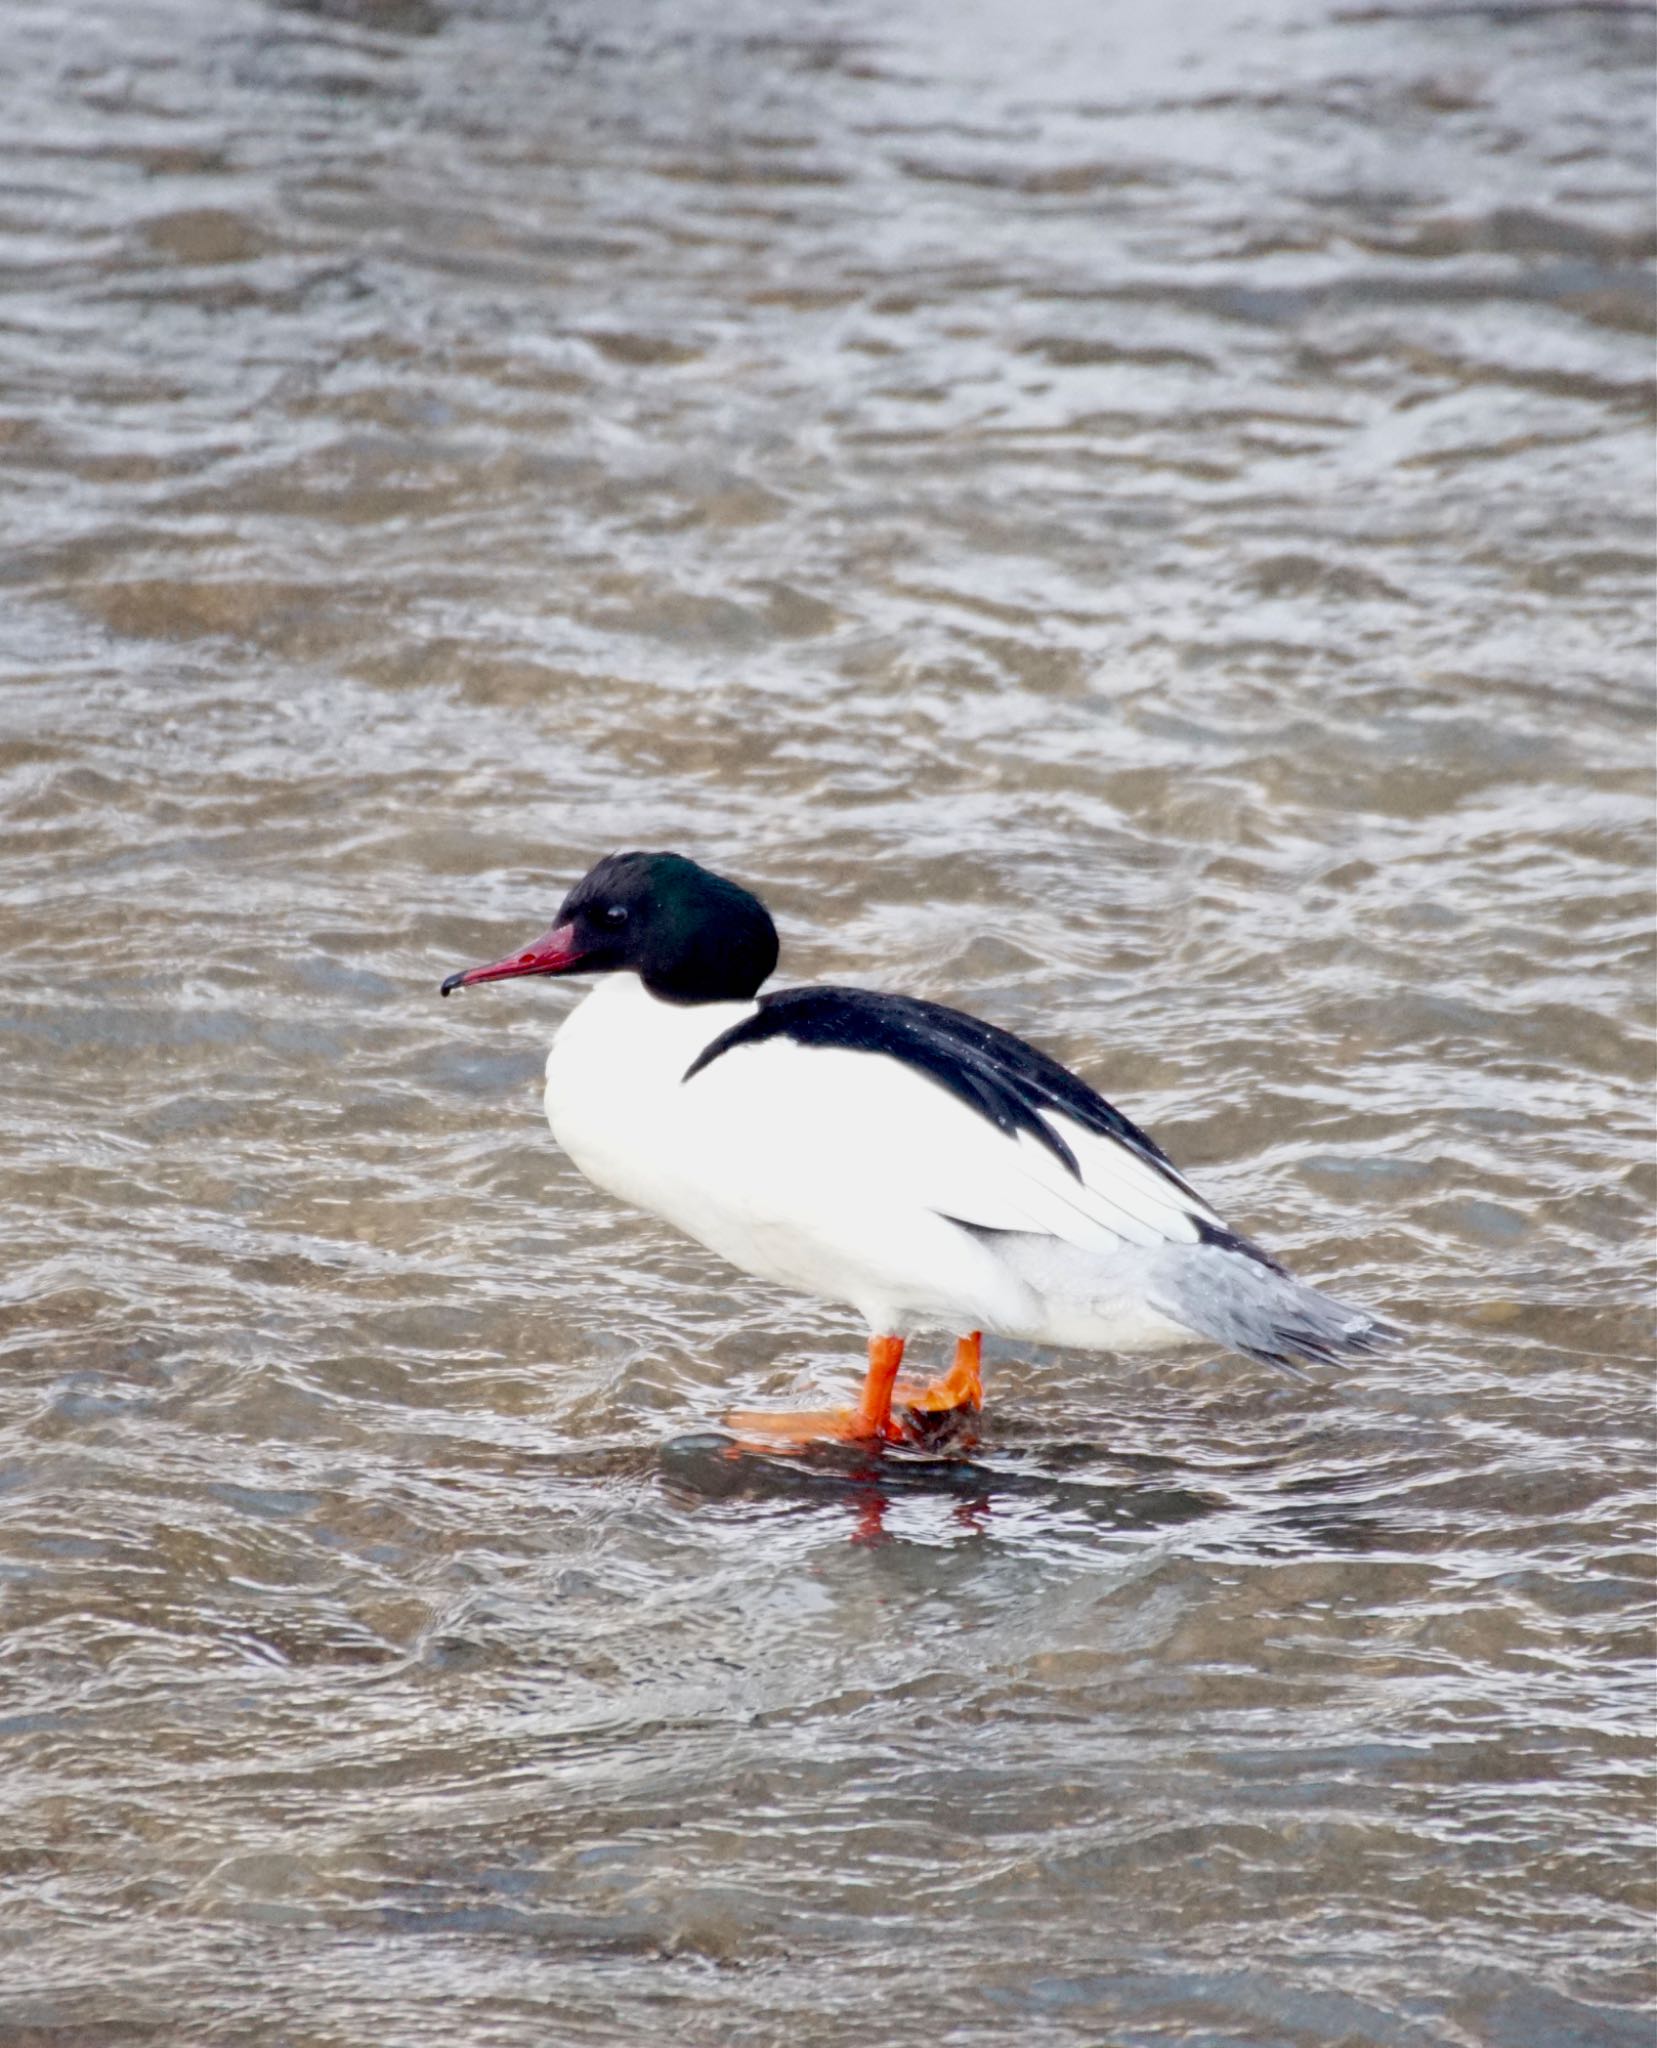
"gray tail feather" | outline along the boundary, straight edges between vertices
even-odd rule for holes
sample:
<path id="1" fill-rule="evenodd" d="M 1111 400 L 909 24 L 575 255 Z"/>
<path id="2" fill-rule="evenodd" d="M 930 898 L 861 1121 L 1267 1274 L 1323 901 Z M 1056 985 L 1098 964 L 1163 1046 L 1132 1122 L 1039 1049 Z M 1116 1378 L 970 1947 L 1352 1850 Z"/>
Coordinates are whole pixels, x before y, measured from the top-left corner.
<path id="1" fill-rule="evenodd" d="M 1404 1333 L 1380 1317 L 1298 1281 L 1242 1239 L 1170 1248 L 1156 1260 L 1151 1289 L 1151 1303 L 1161 1314 L 1233 1350 L 1304 1379 L 1304 1365 L 1335 1366 L 1352 1357 L 1376 1353 L 1399 1341 Z"/>

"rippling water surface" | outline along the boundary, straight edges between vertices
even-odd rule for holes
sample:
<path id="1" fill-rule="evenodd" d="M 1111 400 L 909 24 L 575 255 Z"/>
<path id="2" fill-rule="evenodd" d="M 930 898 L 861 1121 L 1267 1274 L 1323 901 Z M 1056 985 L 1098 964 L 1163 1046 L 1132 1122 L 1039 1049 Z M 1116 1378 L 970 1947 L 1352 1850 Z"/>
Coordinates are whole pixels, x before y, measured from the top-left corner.
<path id="1" fill-rule="evenodd" d="M 9 2044 L 753 2044 L 1590 2048 L 1651 2038 L 1650 1624 L 1652 15 L 1641 6 L 1412 8 L 1305 1 L 534 5 L 531 0 L 10 0 L 0 81 L 0 917 L 7 969 L 0 1403 L 0 2039 Z M 592 857 L 621 845 L 677 845 L 759 886 L 784 922 L 787 967 L 950 999 L 1042 1041 L 1146 1123 L 1240 1227 L 1409 1327 L 1402 1351 L 1302 1386 L 1206 1353 L 1156 1365 L 999 1350 L 975 1458 L 729 1463 L 715 1435 L 723 1409 L 848 1388 L 861 1340 L 845 1314 L 752 1284 L 580 1183 L 538 1121 L 540 1054 L 575 991 L 540 983 L 439 1004 L 439 977 L 529 937 Z"/>

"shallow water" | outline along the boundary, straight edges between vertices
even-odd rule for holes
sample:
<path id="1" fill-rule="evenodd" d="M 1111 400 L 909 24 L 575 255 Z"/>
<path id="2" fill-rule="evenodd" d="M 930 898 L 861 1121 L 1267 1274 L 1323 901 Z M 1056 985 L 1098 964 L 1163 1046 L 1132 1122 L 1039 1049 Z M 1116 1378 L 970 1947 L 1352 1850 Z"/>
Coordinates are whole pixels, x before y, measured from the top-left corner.
<path id="1" fill-rule="evenodd" d="M 1064 5 L 591 6 L 12 0 L 0 86 L 1 914 L 9 969 L 0 1527 L 0 2041 L 22 2044 L 1000 2044 L 1644 2044 L 1651 1965 L 1651 13 L 1627 8 Z M 851 1386 L 860 1338 L 845 1314 L 752 1284 L 579 1183 L 538 1121 L 538 1063 L 573 989 L 516 985 L 441 1005 L 440 976 L 528 938 L 598 852 L 675 844 L 761 888 L 784 923 L 787 967 L 950 999 L 1041 1040 L 1148 1125 L 1240 1228 L 1410 1329 L 1402 1352 L 1299 1386 L 1238 1360 L 993 1355 L 985 1441 L 970 1460 L 728 1461 L 721 1412 Z"/>

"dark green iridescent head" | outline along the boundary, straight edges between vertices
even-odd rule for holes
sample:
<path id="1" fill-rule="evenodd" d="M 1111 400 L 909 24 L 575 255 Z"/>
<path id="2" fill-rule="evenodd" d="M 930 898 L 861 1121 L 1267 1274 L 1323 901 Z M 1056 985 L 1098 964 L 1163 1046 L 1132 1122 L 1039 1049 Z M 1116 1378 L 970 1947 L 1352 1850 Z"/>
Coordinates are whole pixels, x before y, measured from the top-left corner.
<path id="1" fill-rule="evenodd" d="M 681 1003 L 750 999 L 776 966 L 779 948 L 774 924 L 762 903 L 748 891 L 677 853 L 633 851 L 611 855 L 597 863 L 567 895 L 550 930 L 530 948 L 505 960 L 450 976 L 442 993 L 484 981 L 518 976 L 633 971 L 655 995 Z"/>

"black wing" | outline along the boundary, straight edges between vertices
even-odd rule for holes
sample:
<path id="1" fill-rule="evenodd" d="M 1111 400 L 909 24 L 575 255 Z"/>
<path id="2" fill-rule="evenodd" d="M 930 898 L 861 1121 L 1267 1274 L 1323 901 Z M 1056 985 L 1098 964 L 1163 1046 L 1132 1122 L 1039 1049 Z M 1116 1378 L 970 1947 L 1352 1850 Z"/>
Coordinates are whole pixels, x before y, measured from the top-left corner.
<path id="1" fill-rule="evenodd" d="M 1152 1139 L 1080 1079 L 1049 1056 L 1010 1033 L 948 1007 L 915 998 L 849 987 L 816 986 L 783 991 L 760 998 L 757 1013 L 713 1039 L 686 1071 L 685 1081 L 735 1046 L 781 1036 L 800 1044 L 876 1053 L 895 1058 L 930 1077 L 1010 1136 L 1025 1131 L 1050 1150 L 1079 1181 L 1083 1177 L 1073 1152 L 1041 1112 L 1058 1111 L 1090 1131 L 1122 1144 L 1203 1210 L 1207 1208 Z"/>

